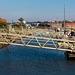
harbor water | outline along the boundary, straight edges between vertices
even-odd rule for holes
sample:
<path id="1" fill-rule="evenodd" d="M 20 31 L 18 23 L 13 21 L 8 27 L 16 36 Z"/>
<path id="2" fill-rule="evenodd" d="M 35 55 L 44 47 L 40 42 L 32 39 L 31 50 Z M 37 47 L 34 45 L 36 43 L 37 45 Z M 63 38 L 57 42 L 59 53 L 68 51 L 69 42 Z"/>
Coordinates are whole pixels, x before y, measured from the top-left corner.
<path id="1" fill-rule="evenodd" d="M 75 61 L 73 60 L 69 60 L 68 62 L 66 55 L 65 57 L 64 51 L 54 50 L 50 49 L 38 48 L 32 47 L 20 46 L 12 45 L 8 45 L 7 47 L 0 49 L 0 75 L 74 75 L 75 73 Z"/>

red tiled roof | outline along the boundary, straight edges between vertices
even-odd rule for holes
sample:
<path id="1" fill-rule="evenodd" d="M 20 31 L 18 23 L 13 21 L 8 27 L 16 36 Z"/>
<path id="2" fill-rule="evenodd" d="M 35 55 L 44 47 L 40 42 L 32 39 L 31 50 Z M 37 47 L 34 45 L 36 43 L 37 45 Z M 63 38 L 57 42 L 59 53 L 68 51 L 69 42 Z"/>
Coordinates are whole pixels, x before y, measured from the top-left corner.
<path id="1" fill-rule="evenodd" d="M 75 23 L 65 23 L 65 25 L 75 25 Z"/>
<path id="2" fill-rule="evenodd" d="M 19 25 L 19 23 L 15 22 L 13 23 Z"/>
<path id="3" fill-rule="evenodd" d="M 6 22 L 6 20 L 2 19 L 0 19 L 1 22 Z"/>

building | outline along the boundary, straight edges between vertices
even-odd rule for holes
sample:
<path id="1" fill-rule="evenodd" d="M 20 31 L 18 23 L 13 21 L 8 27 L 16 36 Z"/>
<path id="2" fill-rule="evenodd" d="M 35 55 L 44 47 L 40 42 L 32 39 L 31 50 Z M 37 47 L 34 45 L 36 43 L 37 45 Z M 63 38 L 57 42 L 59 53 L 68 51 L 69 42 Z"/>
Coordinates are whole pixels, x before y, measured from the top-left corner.
<path id="1" fill-rule="evenodd" d="M 7 22 L 5 19 L 1 19 L 0 17 L 0 21 L 3 22 Z"/>
<path id="2" fill-rule="evenodd" d="M 62 28 L 62 23 L 59 23 L 51 22 L 50 26 L 51 24 L 51 28 Z"/>
<path id="3" fill-rule="evenodd" d="M 65 28 L 68 29 L 75 29 L 75 23 L 65 23 Z"/>

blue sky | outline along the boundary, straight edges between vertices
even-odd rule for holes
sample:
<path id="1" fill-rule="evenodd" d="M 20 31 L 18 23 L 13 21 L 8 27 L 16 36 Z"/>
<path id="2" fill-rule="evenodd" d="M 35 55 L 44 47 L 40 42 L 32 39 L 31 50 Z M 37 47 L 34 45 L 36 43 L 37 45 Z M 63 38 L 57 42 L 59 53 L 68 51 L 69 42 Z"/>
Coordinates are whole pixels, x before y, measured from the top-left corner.
<path id="1" fill-rule="evenodd" d="M 53 21 L 58 19 L 59 20 L 63 20 L 64 18 L 64 0 L 0 0 L 0 17 L 7 20 L 7 22 L 11 22 L 13 18 L 14 21 L 18 21 L 18 18 L 22 17 L 27 21 Z M 66 19 L 69 20 L 75 20 L 75 0 L 65 0 L 66 4 Z"/>

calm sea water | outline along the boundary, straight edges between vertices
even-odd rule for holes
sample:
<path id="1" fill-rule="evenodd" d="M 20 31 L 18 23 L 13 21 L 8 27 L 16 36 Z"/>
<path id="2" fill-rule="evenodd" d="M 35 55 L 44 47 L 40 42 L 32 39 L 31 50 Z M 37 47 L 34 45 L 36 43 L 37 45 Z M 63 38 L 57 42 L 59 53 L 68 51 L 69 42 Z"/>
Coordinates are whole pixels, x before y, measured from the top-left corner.
<path id="1" fill-rule="evenodd" d="M 48 49 L 38 48 L 29 47 L 19 46 L 10 45 L 2 49 L 0 49 L 0 75 L 75 75 L 75 61 L 68 61 L 64 53 L 64 51 L 52 50 Z"/>

